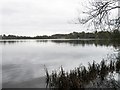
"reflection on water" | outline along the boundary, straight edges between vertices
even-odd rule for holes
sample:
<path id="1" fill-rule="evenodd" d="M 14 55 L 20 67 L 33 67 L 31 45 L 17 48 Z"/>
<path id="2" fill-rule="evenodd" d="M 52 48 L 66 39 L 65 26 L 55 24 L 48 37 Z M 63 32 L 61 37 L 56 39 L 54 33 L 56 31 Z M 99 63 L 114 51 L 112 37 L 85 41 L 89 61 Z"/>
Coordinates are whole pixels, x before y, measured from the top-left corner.
<path id="1" fill-rule="evenodd" d="M 31 39 L 26 40 L 22 39 L 24 40 L 19 39 L 21 40 L 0 40 L 0 44 L 13 44 L 17 43 L 28 42 L 35 41 L 39 43 L 46 43 L 51 42 L 59 44 L 69 44 L 74 46 L 81 45 L 83 46 L 88 45 L 95 45 L 96 47 L 99 46 L 108 46 L 106 47 L 110 46 L 119 47 L 120 45 L 120 41 L 118 40 L 119 41 L 115 40 L 117 41 L 107 40 L 98 40 L 90 39 L 92 40 L 86 39 L 81 39 L 83 40 L 78 39 L 74 40 L 76 39 L 41 39 L 35 40 L 37 39 L 33 40 L 34 39 L 30 40 Z"/>
<path id="2" fill-rule="evenodd" d="M 42 39 L 44 40 L 36 40 L 36 42 L 42 42 L 46 43 L 50 40 L 46 40 Z"/>
<path id="3" fill-rule="evenodd" d="M 82 63 L 82 64 L 86 65 L 93 60 L 99 63 L 103 58 L 107 58 L 107 55 L 115 54 L 118 52 L 114 52 L 114 49 L 120 46 L 119 42 L 115 42 L 102 40 L 51 40 L 38 40 L 34 39 L 36 40 L 1 40 L 0 42 L 0 46 L 2 46 L 2 67 L 3 73 L 2 71 L 3 78 L 2 76 L 3 82 L 4 83 L 16 83 L 26 81 L 40 77 L 44 76 L 45 75 L 44 66 L 45 64 L 49 71 L 54 70 L 59 70 L 59 67 L 62 65 L 66 71 L 74 68 L 78 66 Z"/>
<path id="4" fill-rule="evenodd" d="M 117 47 L 120 46 L 120 41 L 116 41 L 106 40 L 51 40 L 52 42 L 60 44 L 63 43 L 70 44 L 74 46 L 79 45 L 85 46 L 86 45 L 95 45 L 96 47 L 99 46 L 108 46 L 106 47 L 111 46 Z"/>
<path id="5" fill-rule="evenodd" d="M 0 44 L 13 44 L 21 42 L 26 42 L 22 40 L 0 40 Z"/>

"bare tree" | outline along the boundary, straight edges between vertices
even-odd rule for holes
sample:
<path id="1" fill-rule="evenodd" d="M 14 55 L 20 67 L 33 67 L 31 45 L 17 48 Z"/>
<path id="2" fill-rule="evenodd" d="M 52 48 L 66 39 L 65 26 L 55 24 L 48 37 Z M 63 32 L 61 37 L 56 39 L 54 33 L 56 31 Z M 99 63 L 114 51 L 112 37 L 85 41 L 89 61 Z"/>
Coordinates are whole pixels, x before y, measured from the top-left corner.
<path id="1" fill-rule="evenodd" d="M 93 25 L 94 25 L 95 29 L 106 29 L 110 28 L 109 29 L 113 28 L 115 29 L 119 29 L 120 25 L 120 14 L 115 18 L 113 20 L 112 15 L 113 14 L 109 14 L 113 11 L 115 11 L 116 8 L 118 11 L 119 14 L 120 12 L 120 7 L 119 3 L 120 5 L 120 0 L 90 0 L 89 2 L 90 6 L 86 8 L 89 10 L 82 13 L 86 15 L 86 17 L 82 18 L 80 17 L 77 19 L 79 23 L 84 24 L 89 23 Z"/>

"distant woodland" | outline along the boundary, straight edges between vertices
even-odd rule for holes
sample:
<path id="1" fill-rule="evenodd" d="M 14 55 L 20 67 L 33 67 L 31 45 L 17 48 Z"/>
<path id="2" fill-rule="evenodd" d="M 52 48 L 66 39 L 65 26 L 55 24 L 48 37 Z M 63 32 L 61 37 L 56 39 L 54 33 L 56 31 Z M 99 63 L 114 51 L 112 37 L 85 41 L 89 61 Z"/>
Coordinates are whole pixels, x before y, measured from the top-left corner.
<path id="1" fill-rule="evenodd" d="M 12 35 L 8 35 L 2 34 L 4 35 L 0 35 L 0 39 L 120 39 L 120 31 L 118 30 L 115 30 L 111 31 L 97 31 L 90 33 L 91 32 L 84 33 L 86 32 L 74 32 L 67 34 L 54 34 L 50 36 L 45 35 L 39 36 L 29 37 L 31 36 L 20 36 Z"/>

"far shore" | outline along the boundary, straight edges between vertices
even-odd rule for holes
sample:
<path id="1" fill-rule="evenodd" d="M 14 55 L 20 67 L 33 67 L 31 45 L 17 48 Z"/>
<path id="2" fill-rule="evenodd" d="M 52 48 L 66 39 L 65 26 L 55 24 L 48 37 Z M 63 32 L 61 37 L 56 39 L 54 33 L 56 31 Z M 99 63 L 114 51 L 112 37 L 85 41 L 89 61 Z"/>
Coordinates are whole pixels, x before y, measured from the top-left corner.
<path id="1" fill-rule="evenodd" d="M 81 38 L 75 39 L 68 39 L 60 38 L 58 39 L 0 39 L 0 41 L 10 41 L 23 40 L 113 40 L 111 39 L 94 39 L 96 38 L 83 39 L 82 38 L 80 39 Z"/>

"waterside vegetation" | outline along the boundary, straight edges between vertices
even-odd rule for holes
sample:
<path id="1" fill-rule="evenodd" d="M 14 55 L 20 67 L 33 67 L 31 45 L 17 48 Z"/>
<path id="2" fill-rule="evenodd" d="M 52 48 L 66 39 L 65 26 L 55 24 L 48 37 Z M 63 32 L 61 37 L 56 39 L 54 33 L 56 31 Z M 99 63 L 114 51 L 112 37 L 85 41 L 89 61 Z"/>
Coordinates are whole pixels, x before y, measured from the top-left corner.
<path id="1" fill-rule="evenodd" d="M 41 36 L 36 36 L 32 37 L 28 36 L 21 36 L 11 35 L 7 35 L 3 34 L 5 35 L 0 35 L 0 39 L 108 39 L 106 40 L 111 39 L 120 39 L 120 31 L 116 29 L 117 30 L 109 31 L 102 31 L 88 32 L 87 33 L 83 32 L 75 32 L 67 34 L 56 34 L 49 36 L 45 35 Z"/>
<path id="2" fill-rule="evenodd" d="M 99 65 L 97 62 L 96 64 L 94 60 L 92 64 L 90 63 L 88 63 L 88 67 L 86 67 L 82 65 L 80 67 L 73 69 L 75 70 L 70 70 L 70 72 L 68 72 L 64 71 L 63 67 L 61 65 L 61 68 L 59 72 L 57 71 L 53 71 L 52 74 L 49 74 L 47 69 L 46 68 L 46 73 L 47 77 L 46 80 L 47 86 L 45 86 L 53 89 L 55 88 L 67 90 L 71 90 L 77 88 L 114 88 L 116 90 L 116 88 L 119 88 L 120 90 L 120 82 L 119 82 L 115 80 L 115 76 L 113 75 L 120 74 L 120 57 L 119 57 L 117 58 L 115 59 L 117 60 L 109 60 L 109 62 L 105 60 L 102 60 Z"/>

